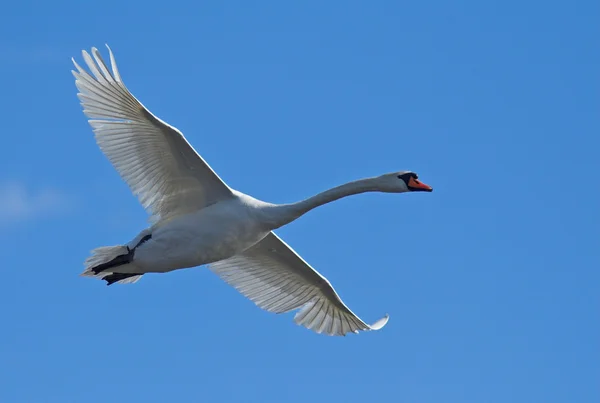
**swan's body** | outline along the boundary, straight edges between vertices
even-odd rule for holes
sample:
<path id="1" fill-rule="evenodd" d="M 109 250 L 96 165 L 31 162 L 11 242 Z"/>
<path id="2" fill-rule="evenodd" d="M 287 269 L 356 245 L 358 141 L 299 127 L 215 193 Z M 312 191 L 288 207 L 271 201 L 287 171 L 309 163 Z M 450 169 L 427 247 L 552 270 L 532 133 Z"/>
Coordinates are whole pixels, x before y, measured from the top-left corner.
<path id="1" fill-rule="evenodd" d="M 242 252 L 255 244 L 267 235 L 270 229 L 261 220 L 263 203 L 249 204 L 244 194 L 232 199 L 222 201 L 197 211 L 173 219 L 164 224 L 157 224 L 151 230 L 153 237 L 135 250 L 135 260 L 139 266 L 143 266 L 144 272 L 168 272 L 176 269 L 193 267 L 211 263 L 228 258 Z"/>
<path id="2" fill-rule="evenodd" d="M 108 69 L 97 50 L 92 48 L 93 58 L 84 50 L 83 57 L 93 77 L 74 62 L 78 72 L 73 72 L 84 110 L 95 133 L 99 146 L 151 215 L 151 225 L 125 245 L 96 248 L 87 260 L 84 275 L 103 279 L 109 283 L 133 283 L 146 273 L 160 273 L 208 264 L 210 269 L 262 308 L 277 313 L 302 308 L 295 318 L 296 322 L 315 331 L 335 335 L 382 328 L 387 321 L 387 316 L 372 325 L 367 325 L 347 308 L 328 281 L 311 267 L 272 231 L 291 222 L 314 208 L 349 195 L 372 191 L 395 193 L 420 190 L 431 191 L 430 187 L 419 182 L 415 173 L 404 171 L 351 182 L 326 191 L 300 202 L 282 205 L 263 202 L 230 188 L 193 149 L 178 130 L 152 115 L 127 89 L 123 83 L 110 50 L 112 73 Z"/>

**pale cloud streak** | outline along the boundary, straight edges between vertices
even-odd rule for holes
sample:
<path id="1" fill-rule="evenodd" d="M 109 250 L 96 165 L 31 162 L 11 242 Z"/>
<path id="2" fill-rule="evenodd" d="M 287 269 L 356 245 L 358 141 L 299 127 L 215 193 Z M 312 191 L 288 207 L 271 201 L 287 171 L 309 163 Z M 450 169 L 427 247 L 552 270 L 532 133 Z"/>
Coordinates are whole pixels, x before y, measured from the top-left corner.
<path id="1" fill-rule="evenodd" d="M 71 203 L 70 199 L 63 193 L 57 189 L 50 187 L 44 187 L 36 189 L 21 182 L 14 181 L 6 183 L 0 183 L 0 224 L 4 224 L 12 222 L 17 222 L 40 218 L 46 218 L 66 211 Z"/>

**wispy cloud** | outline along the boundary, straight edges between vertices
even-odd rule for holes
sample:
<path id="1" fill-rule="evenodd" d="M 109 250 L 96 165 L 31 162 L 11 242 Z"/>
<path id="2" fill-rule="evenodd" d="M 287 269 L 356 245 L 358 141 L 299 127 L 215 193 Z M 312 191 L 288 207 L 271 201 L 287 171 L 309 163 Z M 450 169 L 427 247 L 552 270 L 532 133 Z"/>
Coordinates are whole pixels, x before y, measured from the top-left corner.
<path id="1" fill-rule="evenodd" d="M 21 182 L 0 183 L 0 224 L 5 224 L 11 222 L 16 222 L 54 215 L 66 211 L 71 203 L 71 201 L 65 194 L 54 188 L 48 187 L 41 188 L 37 190 L 27 186 Z"/>

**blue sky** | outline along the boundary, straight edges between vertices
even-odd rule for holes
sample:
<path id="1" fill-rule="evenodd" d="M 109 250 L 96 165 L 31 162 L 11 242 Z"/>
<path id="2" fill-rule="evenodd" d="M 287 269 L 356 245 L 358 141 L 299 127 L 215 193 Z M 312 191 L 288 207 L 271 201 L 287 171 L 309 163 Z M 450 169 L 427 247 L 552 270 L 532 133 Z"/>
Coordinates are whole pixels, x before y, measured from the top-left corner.
<path id="1" fill-rule="evenodd" d="M 596 402 L 600 399 L 599 244 L 598 140 L 600 99 L 598 2 L 589 1 L 419 2 L 203 2 L 13 2 L 4 6 L 0 22 L 0 107 L 4 116 L 0 152 L 0 225 L 3 325 L 0 335 L 0 402 L 237 402 L 376 401 L 422 403 L 445 402 Z M 262 311 L 203 267 L 147 277 L 135 285 L 106 287 L 103 282 L 78 277 L 91 248 L 126 242 L 146 225 L 146 214 L 98 149 L 77 100 L 70 57 L 107 43 L 113 48 L 126 85 L 152 112 L 177 127 L 230 186 L 273 203 L 294 201 L 349 180 L 402 169 L 414 170 L 436 190 L 430 194 L 364 194 L 321 207 L 278 233 L 331 282 L 351 309 L 369 323 L 387 312 L 392 318 L 382 331 L 336 338 L 319 335 L 293 324 L 293 314 L 275 315 Z"/>

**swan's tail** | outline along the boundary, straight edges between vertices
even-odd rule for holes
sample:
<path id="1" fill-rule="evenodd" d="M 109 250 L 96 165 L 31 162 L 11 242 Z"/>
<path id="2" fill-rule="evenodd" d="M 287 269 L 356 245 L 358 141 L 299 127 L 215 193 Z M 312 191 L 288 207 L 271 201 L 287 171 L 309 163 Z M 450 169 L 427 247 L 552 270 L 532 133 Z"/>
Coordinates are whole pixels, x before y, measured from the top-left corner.
<path id="1" fill-rule="evenodd" d="M 135 274 L 136 270 L 136 265 L 132 262 L 133 252 L 126 246 L 109 246 L 107 247 L 100 247 L 93 250 L 91 255 L 84 261 L 85 269 L 81 274 L 81 276 L 98 278 L 107 281 L 107 286 L 115 283 L 124 284 L 134 283 L 140 279 L 143 274 Z"/>

